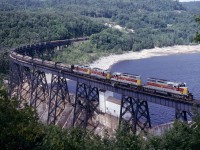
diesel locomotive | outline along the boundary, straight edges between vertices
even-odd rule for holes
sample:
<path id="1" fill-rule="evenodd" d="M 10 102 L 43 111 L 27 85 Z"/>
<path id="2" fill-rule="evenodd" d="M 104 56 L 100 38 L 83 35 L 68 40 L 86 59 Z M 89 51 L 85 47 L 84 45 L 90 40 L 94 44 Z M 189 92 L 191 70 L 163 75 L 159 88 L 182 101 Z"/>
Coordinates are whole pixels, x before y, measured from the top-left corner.
<path id="1" fill-rule="evenodd" d="M 73 65 L 61 63 L 62 62 L 57 62 L 42 60 L 37 58 L 33 58 L 19 54 L 14 51 L 13 50 L 10 54 L 11 57 L 18 60 L 27 62 L 38 65 L 42 65 L 47 67 L 54 68 L 56 67 L 58 69 L 62 72 L 68 72 L 73 73 L 91 78 L 93 78 L 97 80 L 103 80 L 104 82 L 108 82 L 112 84 L 113 86 L 117 86 L 121 85 L 125 86 L 146 92 L 150 92 L 150 93 L 162 95 L 175 98 L 180 98 L 186 100 L 193 100 L 193 96 L 189 91 L 185 83 L 174 82 L 166 80 L 154 78 L 148 78 L 146 83 L 142 84 L 141 76 L 139 75 L 135 75 L 126 73 L 114 72 L 113 73 L 108 70 L 104 70 L 99 68 L 91 68 L 90 66 L 77 64 Z"/>

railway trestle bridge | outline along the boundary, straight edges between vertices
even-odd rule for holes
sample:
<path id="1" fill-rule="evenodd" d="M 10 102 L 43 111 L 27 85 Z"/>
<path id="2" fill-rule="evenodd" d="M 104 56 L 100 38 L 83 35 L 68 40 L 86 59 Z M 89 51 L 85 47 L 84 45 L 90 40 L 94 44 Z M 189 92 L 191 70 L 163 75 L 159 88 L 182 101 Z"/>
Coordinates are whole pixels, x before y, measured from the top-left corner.
<path id="1" fill-rule="evenodd" d="M 174 98 L 142 91 L 121 85 L 115 86 L 108 82 L 98 80 L 68 71 L 62 71 L 56 66 L 61 62 L 55 62 L 51 61 L 52 57 L 61 50 L 63 46 L 68 46 L 73 43 L 89 39 L 87 38 L 79 38 L 75 39 L 71 39 L 67 40 L 46 42 L 42 43 L 29 45 L 18 48 L 12 50 L 10 54 L 9 92 L 10 97 L 17 97 L 22 102 L 26 102 L 35 109 L 37 110 L 42 121 L 48 124 L 65 124 L 65 128 L 70 126 L 94 129 L 98 126 L 98 122 L 95 122 L 94 115 L 100 113 L 99 108 L 99 91 L 102 90 L 122 94 L 121 107 L 119 119 L 119 127 L 125 121 L 133 132 L 137 130 L 146 130 L 147 128 L 151 128 L 151 124 L 148 105 L 148 102 L 150 102 L 169 107 L 174 108 L 176 119 L 180 119 L 187 121 L 188 113 L 191 117 L 194 107 L 199 113 L 200 107 L 200 101 L 196 100 L 191 101 L 187 101 L 180 98 Z M 74 101 L 70 96 L 68 88 L 68 84 L 66 79 L 68 79 L 76 81 L 76 95 Z M 48 83 L 46 74 L 51 74 L 51 79 L 50 84 Z M 72 120 L 70 125 L 69 120 Z M 61 121 L 57 122 L 59 118 Z"/>

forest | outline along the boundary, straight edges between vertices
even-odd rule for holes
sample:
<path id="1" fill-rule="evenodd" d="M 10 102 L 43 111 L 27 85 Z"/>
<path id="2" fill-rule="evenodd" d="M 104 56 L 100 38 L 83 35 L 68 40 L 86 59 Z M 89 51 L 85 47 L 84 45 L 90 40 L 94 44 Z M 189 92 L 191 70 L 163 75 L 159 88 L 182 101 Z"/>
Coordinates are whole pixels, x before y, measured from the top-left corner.
<path id="1" fill-rule="evenodd" d="M 170 0 L 113 0 L 107 1 L 101 0 L 97 1 L 93 0 L 48 0 L 44 1 L 36 0 L 2 0 L 0 3 L 0 13 L 1 19 L 0 25 L 3 30 L 0 33 L 0 44 L 3 49 L 17 46 L 28 43 L 36 43 L 40 41 L 56 40 L 89 35 L 94 35 L 91 39 L 91 44 L 97 44 L 98 49 L 108 50 L 112 49 L 131 50 L 139 50 L 145 48 L 151 48 L 157 46 L 167 46 L 177 44 L 188 44 L 193 42 L 194 35 L 199 29 L 195 21 L 195 16 L 198 11 L 192 11 L 199 3 L 192 5 L 185 5 L 176 1 Z M 120 46 L 114 47 L 114 43 L 119 43 L 119 45 L 125 42 L 112 37 L 120 34 L 114 31 L 104 30 L 108 27 L 103 26 L 105 22 L 120 25 L 129 29 L 131 29 L 135 32 L 122 32 L 121 34 L 130 41 Z M 111 40 L 104 40 L 105 36 Z M 98 41 L 94 40 L 99 38 L 103 40 Z M 151 44 L 144 45 L 147 41 Z M 102 43 L 99 46 L 98 43 Z"/>
<path id="2" fill-rule="evenodd" d="M 200 27 L 198 24 L 199 20 L 198 16 L 200 13 L 200 2 L 195 2 L 179 3 L 178 1 L 170 0 L 112 0 L 108 1 L 102 0 L 13 0 L 0 0 L 0 26 L 2 30 L 0 30 L 0 67 L 1 83 L 8 72 L 8 54 L 10 49 L 24 45 L 53 40 L 60 40 L 78 37 L 88 36 L 91 38 L 86 42 L 74 45 L 64 49 L 64 51 L 58 55 L 54 57 L 54 61 L 60 61 L 73 64 L 76 63 L 89 63 L 103 56 L 113 53 L 123 53 L 129 51 L 137 51 L 142 49 L 167 46 L 183 44 L 194 44 L 200 37 L 199 33 Z M 121 29 L 113 28 L 113 26 L 124 27 Z"/>
<path id="3" fill-rule="evenodd" d="M 100 56 L 106 55 L 110 53 L 122 53 L 128 51 L 137 51 L 143 49 L 150 48 L 194 43 L 194 38 L 196 33 L 200 28 L 196 22 L 195 19 L 200 10 L 198 6 L 200 2 L 182 3 L 172 0 L 112 0 L 108 1 L 102 0 L 13 0 L 1 0 L 0 5 L 0 25 L 2 29 L 0 32 L 0 52 L 1 54 L 15 47 L 32 43 L 36 43 L 44 41 L 57 40 L 86 36 L 90 36 L 90 40 L 88 42 L 70 47 L 62 53 L 54 58 L 54 60 L 67 62 L 68 63 L 88 63 L 96 59 Z M 114 26 L 119 25 L 125 29 L 121 30 L 105 26 L 106 23 Z"/>
<path id="4" fill-rule="evenodd" d="M 165 46 L 177 44 L 187 44 L 191 43 L 198 28 L 197 24 L 195 22 L 194 17 L 195 13 L 193 11 L 189 11 L 190 7 L 186 9 L 181 3 L 170 0 L 150 0 L 148 4 L 145 0 L 120 0 L 103 1 L 87 0 L 83 1 L 79 0 L 48 0 L 44 1 L 34 0 L 15 0 L 15 3 L 10 0 L 3 0 L 0 5 L 1 15 L 1 26 L 3 30 L 0 34 L 1 39 L 0 42 L 2 47 L 7 47 L 18 46 L 19 44 L 32 43 L 43 41 L 58 39 L 63 39 L 99 33 L 91 39 L 95 38 L 111 33 L 108 31 L 101 33 L 104 22 L 111 22 L 115 24 L 118 24 L 129 29 L 133 29 L 135 33 L 129 35 L 130 43 L 128 42 L 121 47 L 116 47 L 117 49 L 134 50 L 144 49 L 142 47 L 151 48 L 154 46 Z M 100 41 L 102 46 L 100 48 L 105 49 L 114 48 L 112 43 L 110 44 L 109 41 Z M 114 41 L 117 39 L 112 39 L 116 32 L 114 32 L 107 37 Z M 143 46 L 144 41 L 150 41 L 150 46 Z M 95 40 L 91 44 L 97 44 Z M 125 46 L 130 45 L 139 45 L 137 46 Z M 70 31 L 75 32 L 77 33 L 70 33 Z M 104 47 L 107 45 L 111 47 Z M 80 25 L 82 28 L 79 30 Z M 96 30 L 94 31 L 94 26 Z"/>

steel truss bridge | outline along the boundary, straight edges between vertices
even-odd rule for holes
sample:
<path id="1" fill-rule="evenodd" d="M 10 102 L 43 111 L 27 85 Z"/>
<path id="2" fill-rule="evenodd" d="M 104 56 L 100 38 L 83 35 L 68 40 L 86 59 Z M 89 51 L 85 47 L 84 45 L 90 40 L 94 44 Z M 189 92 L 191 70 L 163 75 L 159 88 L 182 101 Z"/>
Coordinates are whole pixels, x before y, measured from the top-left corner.
<path id="1" fill-rule="evenodd" d="M 29 45 L 14 49 L 10 52 L 10 62 L 9 85 L 9 93 L 10 97 L 17 97 L 21 102 L 26 101 L 29 105 L 38 110 L 40 114 L 43 114 L 43 121 L 48 124 L 56 124 L 57 120 L 65 115 L 65 118 L 73 114 L 71 118 L 72 122 L 71 126 L 85 128 L 91 127 L 94 129 L 98 124 L 94 121 L 93 117 L 95 113 L 99 113 L 98 107 L 99 105 L 99 92 L 100 90 L 116 92 L 122 95 L 119 126 L 125 121 L 133 132 L 137 130 L 146 130 L 147 128 L 151 128 L 151 124 L 148 105 L 148 102 L 150 102 L 169 107 L 175 108 L 175 118 L 187 121 L 187 114 L 192 115 L 194 107 L 199 113 L 200 103 L 198 100 L 186 101 L 180 98 L 174 98 L 155 94 L 144 91 L 139 91 L 135 89 L 124 86 L 114 86 L 110 83 L 74 73 L 69 71 L 61 71 L 57 66 L 58 62 L 52 62 L 51 60 L 54 54 L 58 53 L 62 48 L 64 46 L 68 46 L 75 42 L 86 40 L 88 38 L 78 38 L 76 39 L 71 39 L 67 40 L 46 42 L 42 43 Z M 76 95 L 73 103 L 70 97 L 66 78 L 76 81 Z M 48 85 L 46 74 L 51 74 L 51 83 Z M 124 119 L 126 114 L 129 114 L 129 118 Z M 65 109 L 71 109 L 68 111 Z"/>

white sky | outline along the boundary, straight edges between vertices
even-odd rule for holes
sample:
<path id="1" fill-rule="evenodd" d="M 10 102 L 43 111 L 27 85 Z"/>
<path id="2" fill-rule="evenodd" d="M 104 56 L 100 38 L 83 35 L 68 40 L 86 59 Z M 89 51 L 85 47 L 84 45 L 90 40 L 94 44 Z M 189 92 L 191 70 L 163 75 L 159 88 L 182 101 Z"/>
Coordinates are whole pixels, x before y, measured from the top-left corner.
<path id="1" fill-rule="evenodd" d="M 183 2 L 196 1 L 200 1 L 200 0 L 179 0 L 179 2 Z"/>

